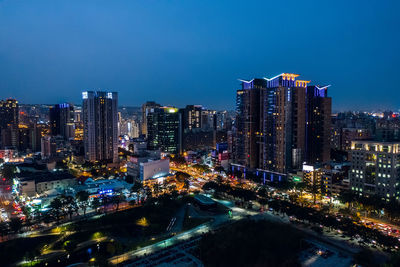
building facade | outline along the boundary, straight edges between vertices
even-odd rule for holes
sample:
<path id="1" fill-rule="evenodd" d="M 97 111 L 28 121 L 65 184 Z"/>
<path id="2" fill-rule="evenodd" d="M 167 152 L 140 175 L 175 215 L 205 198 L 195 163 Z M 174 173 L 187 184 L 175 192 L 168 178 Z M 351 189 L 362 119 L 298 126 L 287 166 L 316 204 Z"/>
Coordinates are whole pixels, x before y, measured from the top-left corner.
<path id="1" fill-rule="evenodd" d="M 147 128 L 148 148 L 151 150 L 159 149 L 163 152 L 175 154 L 176 153 L 181 153 L 182 143 L 181 114 L 177 108 L 171 107 L 159 107 L 147 110 Z"/>
<path id="2" fill-rule="evenodd" d="M 255 79 L 248 81 L 241 80 L 242 88 L 237 91 L 236 102 L 236 118 L 234 130 L 234 137 L 232 151 L 232 158 L 234 163 L 253 169 L 267 170 L 273 172 L 284 174 L 296 170 L 301 170 L 304 161 L 310 164 L 329 160 L 330 147 L 329 143 L 330 133 L 331 99 L 327 97 L 327 87 L 307 86 L 310 81 L 298 80 L 298 74 L 283 73 L 272 78 Z M 313 147 L 316 143 L 320 144 L 319 148 Z"/>
<path id="3" fill-rule="evenodd" d="M 4 148 L 8 147 L 12 147 L 17 148 L 18 146 L 18 137 L 19 115 L 19 105 L 17 100 L 13 99 L 8 99 L 6 100 L 1 100 L 0 103 L 0 143 L 0 147 Z"/>
<path id="4" fill-rule="evenodd" d="M 186 130 L 198 129 L 202 127 L 202 109 L 203 109 L 201 105 L 187 105 L 185 108 L 180 110 L 182 114 L 182 127 L 185 131 Z"/>
<path id="5" fill-rule="evenodd" d="M 62 104 L 57 104 L 50 108 L 49 111 L 50 131 L 53 136 L 57 136 L 58 135 L 62 136 L 67 140 L 74 137 L 74 120 L 75 114 L 73 105 L 68 103 L 64 103 Z"/>
<path id="6" fill-rule="evenodd" d="M 327 96 L 327 92 L 328 86 L 323 87 L 315 86 L 307 86 L 306 93 L 306 127 L 305 162 L 316 164 L 314 163 L 330 162 L 330 146 L 331 124 L 331 98 Z"/>
<path id="7" fill-rule="evenodd" d="M 147 117 L 152 109 L 157 108 L 159 108 L 161 105 L 153 101 L 149 101 L 142 105 L 142 129 L 141 133 L 146 136 L 148 135 L 147 121 Z"/>
<path id="8" fill-rule="evenodd" d="M 118 118 L 117 114 L 118 102 L 118 95 L 116 92 L 92 91 L 82 92 L 83 104 L 82 110 L 83 112 L 84 134 L 84 147 L 86 160 L 93 161 L 105 161 L 114 163 L 118 162 Z"/>
<path id="9" fill-rule="evenodd" d="M 56 190 L 61 193 L 72 186 L 76 183 L 76 178 L 68 172 L 39 172 L 35 174 L 28 177 L 15 178 L 16 182 L 17 188 L 18 193 L 30 197 L 34 197 L 45 193 L 52 190 Z"/>
<path id="10" fill-rule="evenodd" d="M 376 195 L 386 200 L 394 199 L 398 200 L 400 192 L 400 143 L 365 141 L 353 141 L 351 144 L 351 166 L 349 174 L 350 184 L 352 191 L 361 195 Z"/>

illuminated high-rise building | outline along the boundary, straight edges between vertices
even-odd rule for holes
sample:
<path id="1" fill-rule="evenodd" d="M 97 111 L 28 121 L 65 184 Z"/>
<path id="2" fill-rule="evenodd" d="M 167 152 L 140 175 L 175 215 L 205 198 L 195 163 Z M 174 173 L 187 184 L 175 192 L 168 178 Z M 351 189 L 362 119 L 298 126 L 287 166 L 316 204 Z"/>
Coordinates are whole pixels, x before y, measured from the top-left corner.
<path id="1" fill-rule="evenodd" d="M 382 142 L 358 140 L 351 142 L 351 148 L 350 152 L 351 156 L 351 166 L 349 176 L 351 189 L 353 192 L 362 196 L 369 195 L 375 195 L 380 197 L 384 200 L 399 200 L 400 194 L 399 178 L 400 174 L 400 170 L 398 166 L 400 165 L 400 142 Z"/>
<path id="2" fill-rule="evenodd" d="M 216 128 L 216 111 L 214 110 L 203 109 L 201 115 L 201 128 L 205 130 L 215 130 Z"/>
<path id="3" fill-rule="evenodd" d="M 305 147 L 305 113 L 306 108 L 305 103 L 305 98 L 306 88 L 309 81 L 296 80 L 299 75 L 283 73 L 270 79 L 264 78 L 267 82 L 267 88 L 263 96 L 263 120 L 264 124 L 263 129 L 263 135 L 264 139 L 262 151 L 262 168 L 284 173 L 301 168 L 304 159 Z"/>
<path id="4" fill-rule="evenodd" d="M 62 104 L 57 104 L 50 108 L 49 111 L 50 131 L 53 136 L 59 135 L 67 139 L 74 137 L 74 118 L 75 114 L 73 105 L 68 103 L 64 103 Z"/>
<path id="5" fill-rule="evenodd" d="M 118 161 L 118 118 L 117 114 L 118 102 L 118 95 L 116 92 L 92 91 L 82 92 L 83 103 L 82 112 L 83 112 L 84 134 L 84 142 L 85 158 L 90 161 L 98 161 L 102 160 L 114 163 Z"/>
<path id="6" fill-rule="evenodd" d="M 297 74 L 284 73 L 271 78 L 253 79 L 249 81 L 241 80 L 242 89 L 237 91 L 236 104 L 236 116 L 232 156 L 234 163 L 251 169 L 266 170 L 272 173 L 285 174 L 294 170 L 300 170 L 304 161 L 312 164 L 329 160 L 330 149 L 329 145 L 330 117 L 331 101 L 326 96 L 326 87 L 321 88 L 308 86 L 309 81 L 299 80 Z M 314 141 L 322 145 L 317 148 L 313 147 Z"/>
<path id="7" fill-rule="evenodd" d="M 328 95 L 328 86 L 321 87 L 317 86 L 307 86 L 306 93 L 306 141 L 305 162 L 312 164 L 330 161 L 330 146 L 331 124 L 331 99 Z"/>
<path id="8" fill-rule="evenodd" d="M 250 81 L 242 81 L 242 89 L 237 91 L 236 102 L 235 136 L 233 150 L 233 162 L 250 168 L 260 168 L 261 165 L 260 160 L 260 151 L 262 138 L 261 134 L 263 130 L 263 125 L 261 117 L 262 113 L 262 97 L 263 93 L 266 89 L 266 81 L 263 79 L 254 79 Z"/>
<path id="9" fill-rule="evenodd" d="M 198 129 L 202 127 L 202 111 L 203 107 L 200 105 L 188 105 L 183 109 L 181 109 L 182 117 L 182 125 L 183 129 L 187 129 L 190 130 L 194 129 Z"/>
<path id="10" fill-rule="evenodd" d="M 142 134 L 146 136 L 148 135 L 147 118 L 148 113 L 153 109 L 156 108 L 160 107 L 160 105 L 153 101 L 147 101 L 146 103 L 142 105 Z"/>
<path id="11" fill-rule="evenodd" d="M 181 153 L 182 143 L 181 139 L 182 134 L 181 125 L 181 114 L 177 108 L 171 107 L 157 107 L 148 110 L 147 115 L 147 127 L 148 133 L 147 137 L 148 143 L 148 147 L 150 150 L 159 149 L 163 152 L 172 153 Z"/>
<path id="12" fill-rule="evenodd" d="M 19 114 L 19 105 L 17 100 L 13 99 L 9 99 L 0 101 L 0 141 L 0 147 L 18 147 L 18 136 Z"/>

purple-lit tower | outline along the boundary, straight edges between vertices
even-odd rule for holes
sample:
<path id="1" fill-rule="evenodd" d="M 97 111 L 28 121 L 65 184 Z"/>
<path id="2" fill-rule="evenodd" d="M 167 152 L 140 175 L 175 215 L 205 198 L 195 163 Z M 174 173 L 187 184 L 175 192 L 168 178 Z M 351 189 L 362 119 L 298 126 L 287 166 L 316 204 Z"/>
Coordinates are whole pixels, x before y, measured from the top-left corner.
<path id="1" fill-rule="evenodd" d="M 330 142 L 331 120 L 331 99 L 328 95 L 328 86 L 318 87 L 320 86 L 307 86 L 306 93 L 306 146 L 305 161 L 309 164 L 321 163 L 330 161 Z"/>
<path id="2" fill-rule="evenodd" d="M 254 172 L 258 178 L 261 174 L 268 180 L 279 180 L 284 179 L 285 175 L 293 171 L 301 170 L 304 162 L 311 164 L 328 162 L 330 158 L 330 146 L 329 139 L 330 135 L 331 99 L 327 95 L 327 86 L 323 87 L 315 86 L 309 86 L 310 81 L 300 80 L 297 74 L 283 73 L 271 78 L 254 79 L 247 81 L 241 80 L 241 89 L 237 90 L 236 101 L 236 118 L 232 146 L 233 171 L 240 170 L 244 174 Z"/>

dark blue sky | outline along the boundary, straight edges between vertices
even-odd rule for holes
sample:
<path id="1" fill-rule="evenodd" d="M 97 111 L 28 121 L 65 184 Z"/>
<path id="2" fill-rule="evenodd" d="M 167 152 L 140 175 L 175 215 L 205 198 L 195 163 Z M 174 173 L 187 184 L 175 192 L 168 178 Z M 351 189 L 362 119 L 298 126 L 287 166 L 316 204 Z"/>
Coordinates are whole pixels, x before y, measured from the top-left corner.
<path id="1" fill-rule="evenodd" d="M 155 100 L 163 104 L 182 106 L 186 104 L 202 104 L 211 108 L 234 108 L 235 92 L 239 85 L 238 78 L 271 77 L 282 72 L 300 73 L 302 78 L 321 84 L 332 84 L 329 94 L 333 97 L 333 109 L 352 108 L 389 108 L 398 109 L 400 105 L 399 89 L 400 39 L 400 0 L 370 1 L 343 0 L 329 1 L 191 1 L 81 0 L 0 0 L 0 98 L 15 97 L 23 103 L 55 103 L 63 101 L 80 102 L 81 91 L 89 89 L 108 89 L 119 92 L 121 105 L 139 105 L 148 100 Z"/>

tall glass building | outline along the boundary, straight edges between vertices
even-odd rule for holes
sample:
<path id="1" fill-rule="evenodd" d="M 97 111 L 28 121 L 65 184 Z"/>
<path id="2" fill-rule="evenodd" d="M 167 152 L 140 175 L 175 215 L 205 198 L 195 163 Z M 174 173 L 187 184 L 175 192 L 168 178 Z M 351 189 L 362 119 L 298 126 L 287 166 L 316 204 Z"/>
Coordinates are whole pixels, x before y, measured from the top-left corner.
<path id="1" fill-rule="evenodd" d="M 171 107 L 156 107 L 148 110 L 146 118 L 147 120 L 147 129 L 148 147 L 150 150 L 159 149 L 163 152 L 172 153 L 181 153 L 181 131 L 181 114 L 177 108 Z"/>
<path id="2" fill-rule="evenodd" d="M 84 133 L 84 140 L 85 158 L 90 161 L 105 161 L 114 163 L 118 162 L 118 116 L 117 112 L 118 104 L 118 95 L 116 92 L 92 91 L 82 92 L 83 104 L 82 109 L 83 113 Z"/>
<path id="3" fill-rule="evenodd" d="M 51 135 L 55 136 L 59 135 L 64 137 L 64 139 L 68 139 L 73 137 L 74 119 L 74 105 L 67 103 L 57 104 L 49 109 L 49 116 Z"/>

